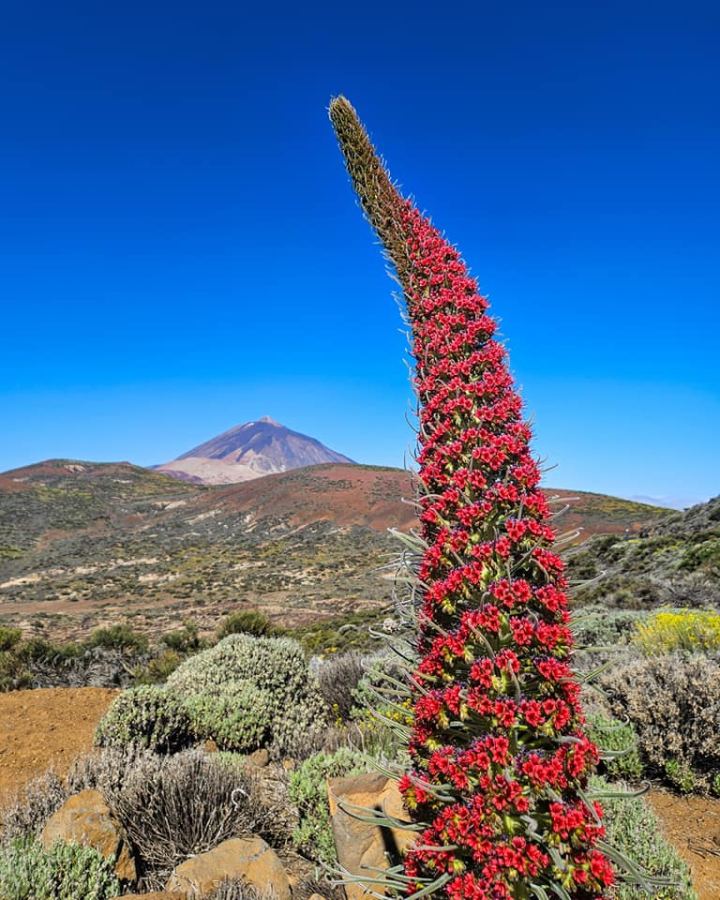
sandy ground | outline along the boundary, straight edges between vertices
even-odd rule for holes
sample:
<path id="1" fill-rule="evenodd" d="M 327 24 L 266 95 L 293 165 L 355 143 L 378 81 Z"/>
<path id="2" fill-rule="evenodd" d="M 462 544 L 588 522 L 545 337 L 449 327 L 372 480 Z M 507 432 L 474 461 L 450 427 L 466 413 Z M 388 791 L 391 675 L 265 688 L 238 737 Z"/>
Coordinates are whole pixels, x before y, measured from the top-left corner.
<path id="1" fill-rule="evenodd" d="M 52 767 L 60 774 L 64 774 L 75 758 L 91 748 L 95 726 L 118 691 L 100 688 L 66 688 L 62 689 L 41 689 L 0 693 L 0 806 L 10 799 L 27 782 Z"/>
<path id="2" fill-rule="evenodd" d="M 649 801 L 661 821 L 666 838 L 672 843 L 691 868 L 694 885 L 700 900 L 720 900 L 720 799 L 697 796 L 682 797 L 662 790 L 650 792 Z"/>

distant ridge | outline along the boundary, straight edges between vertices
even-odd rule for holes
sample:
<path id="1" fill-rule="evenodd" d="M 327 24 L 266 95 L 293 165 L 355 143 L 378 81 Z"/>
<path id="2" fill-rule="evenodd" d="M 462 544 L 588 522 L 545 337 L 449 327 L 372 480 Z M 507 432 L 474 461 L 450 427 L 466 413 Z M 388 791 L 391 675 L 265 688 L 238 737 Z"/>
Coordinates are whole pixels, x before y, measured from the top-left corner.
<path id="1" fill-rule="evenodd" d="M 153 468 L 178 479 L 200 484 L 229 484 L 247 481 L 267 475 L 285 472 L 294 469 L 330 463 L 352 464 L 353 460 L 327 447 L 316 439 L 292 430 L 266 416 L 258 420 L 238 425 L 169 461 Z"/>

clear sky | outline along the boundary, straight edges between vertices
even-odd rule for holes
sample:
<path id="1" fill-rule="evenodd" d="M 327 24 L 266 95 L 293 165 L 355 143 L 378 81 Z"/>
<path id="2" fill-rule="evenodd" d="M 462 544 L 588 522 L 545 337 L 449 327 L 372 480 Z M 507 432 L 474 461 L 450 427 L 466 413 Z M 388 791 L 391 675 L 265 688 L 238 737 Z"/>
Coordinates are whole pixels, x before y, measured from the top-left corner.
<path id="1" fill-rule="evenodd" d="M 0 358 L 0 470 L 51 457 L 160 463 L 238 422 L 269 415 L 363 462 L 400 465 L 412 437 L 404 418 L 409 401 L 403 335 L 378 248 L 355 204 L 325 111 L 331 94 L 343 92 L 354 102 L 396 177 L 459 247 L 500 316 L 514 371 L 536 423 L 538 453 L 557 467 L 546 480 L 559 486 L 689 503 L 719 493 L 720 389 L 718 293 L 720 286 L 720 8 L 716 2 L 492 3 L 351 3 L 125 2 L 117 4 L 6 0 L 0 34 L 0 301 L 3 307 Z"/>

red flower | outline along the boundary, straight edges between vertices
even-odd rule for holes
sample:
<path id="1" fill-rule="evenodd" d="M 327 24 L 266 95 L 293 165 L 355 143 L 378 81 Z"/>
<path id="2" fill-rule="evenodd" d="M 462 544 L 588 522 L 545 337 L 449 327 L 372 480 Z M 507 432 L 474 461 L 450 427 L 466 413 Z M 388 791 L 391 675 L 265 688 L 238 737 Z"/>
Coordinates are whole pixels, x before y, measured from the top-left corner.
<path id="1" fill-rule="evenodd" d="M 403 290 L 413 337 L 420 424 L 419 469 L 422 537 L 427 548 L 418 568 L 423 588 L 417 670 L 413 683 L 413 723 L 409 751 L 414 772 L 400 783 L 409 811 L 429 826 L 404 858 L 408 894 L 443 874 L 450 876 L 442 892 L 445 897 L 467 900 L 502 900 L 530 894 L 530 880 L 544 887 L 549 895 L 557 869 L 548 850 L 560 855 L 584 900 L 603 897 L 612 881 L 612 866 L 595 847 L 603 832 L 578 793 L 598 760 L 597 748 L 583 735 L 578 685 L 568 664 L 572 645 L 562 560 L 550 549 L 554 538 L 547 499 L 538 488 L 541 474 L 530 450 L 531 430 L 523 413 L 488 306 L 454 247 L 393 185 L 349 103 L 341 98 L 331 104 L 331 116 L 362 204 L 394 264 Z M 549 800 L 549 786 L 564 802 Z M 528 832 L 525 814 L 536 824 Z"/>

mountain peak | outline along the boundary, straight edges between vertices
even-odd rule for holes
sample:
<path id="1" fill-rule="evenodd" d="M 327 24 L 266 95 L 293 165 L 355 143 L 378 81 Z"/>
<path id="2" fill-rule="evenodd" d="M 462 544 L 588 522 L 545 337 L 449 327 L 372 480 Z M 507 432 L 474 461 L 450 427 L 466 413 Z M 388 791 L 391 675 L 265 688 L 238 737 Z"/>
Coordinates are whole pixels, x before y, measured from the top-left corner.
<path id="1" fill-rule="evenodd" d="M 261 419 L 237 425 L 168 462 L 155 468 L 183 480 L 209 484 L 222 484 L 242 482 L 267 475 L 304 467 L 329 463 L 353 463 L 349 458 L 328 448 L 316 439 L 290 429 L 265 415 Z"/>

